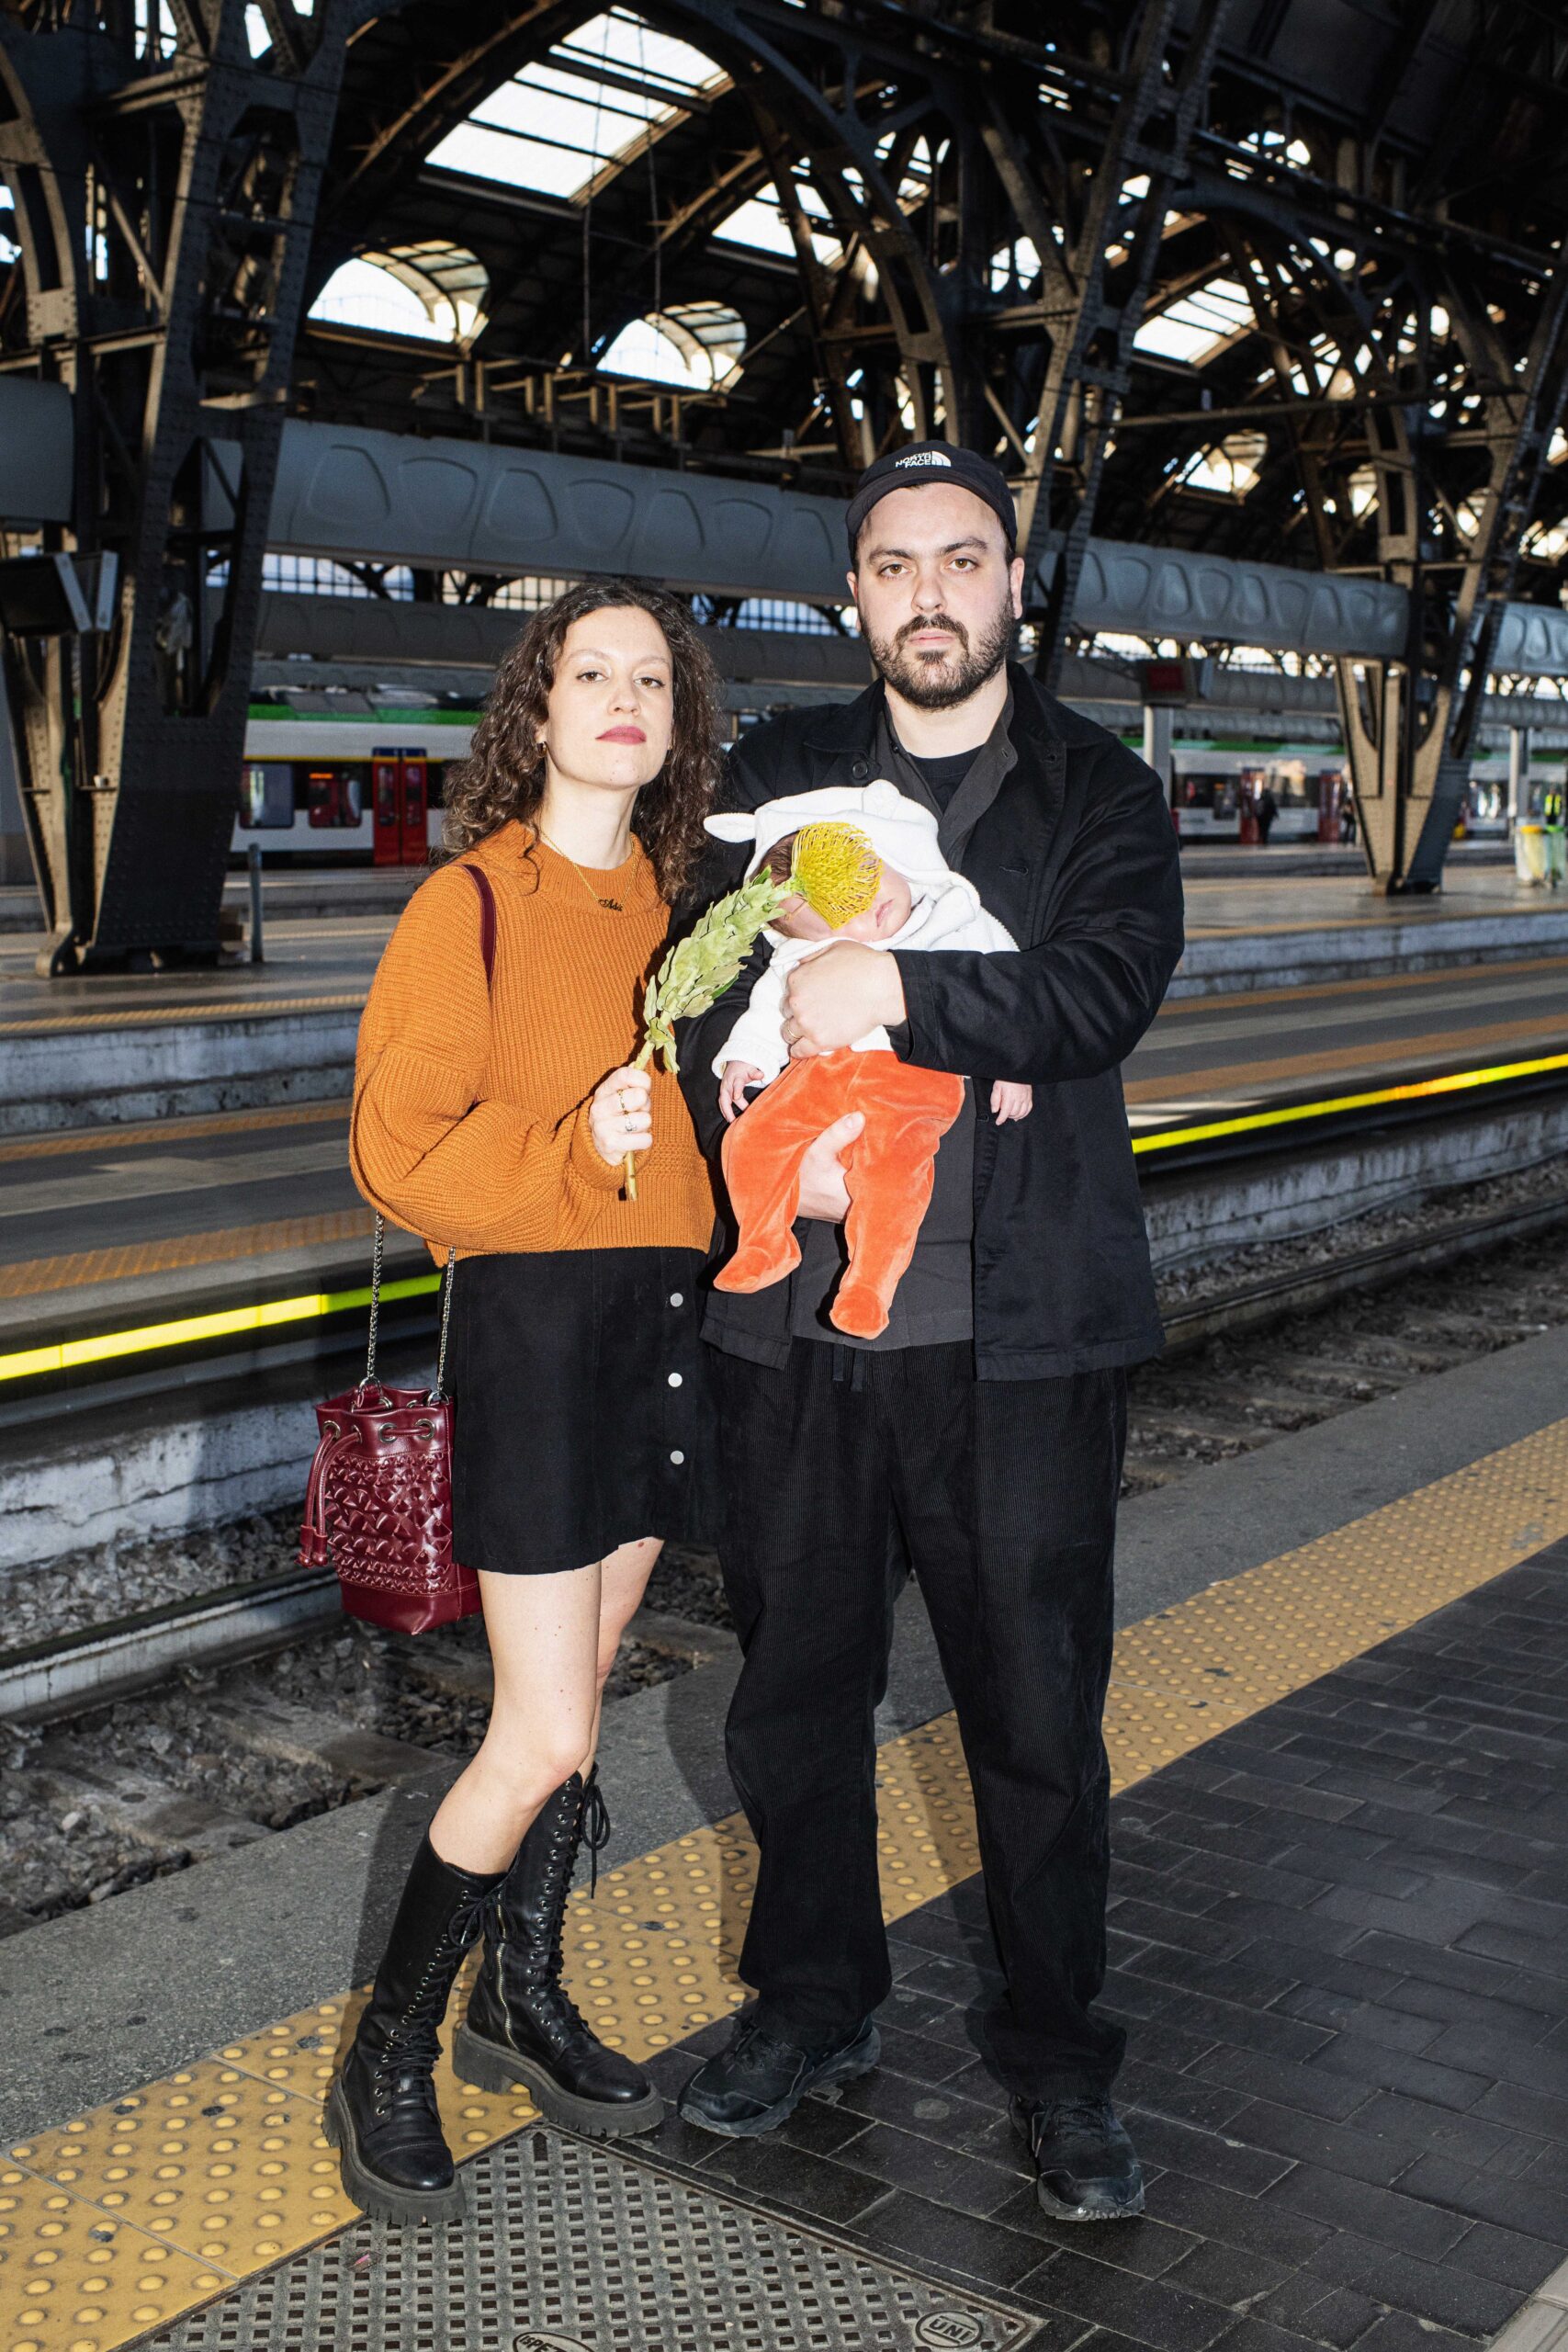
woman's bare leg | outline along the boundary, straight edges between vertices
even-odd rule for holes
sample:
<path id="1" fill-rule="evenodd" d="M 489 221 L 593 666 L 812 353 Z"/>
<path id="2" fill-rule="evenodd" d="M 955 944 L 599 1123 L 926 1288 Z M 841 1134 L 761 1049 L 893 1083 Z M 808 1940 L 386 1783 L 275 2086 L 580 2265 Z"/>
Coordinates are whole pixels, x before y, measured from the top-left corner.
<path id="1" fill-rule="evenodd" d="M 530 1824 L 550 1795 L 577 1770 L 592 1741 L 597 1716 L 597 1663 L 602 1584 L 601 1565 L 595 1563 L 578 1570 L 550 1575 L 506 1576 L 479 1572 L 479 1583 L 495 1681 L 491 1720 L 479 1750 L 440 1804 L 430 1827 L 431 1842 L 443 1860 L 471 1871 L 507 1871 Z"/>
<path id="2" fill-rule="evenodd" d="M 591 1769 L 597 1747 L 604 1684 L 615 1664 L 621 1637 L 641 1603 L 651 1571 L 662 1550 L 662 1540 L 649 1538 L 621 1545 L 601 1563 L 601 1592 L 594 1704 L 592 1733 L 581 1769 L 585 1777 Z"/>
<path id="3" fill-rule="evenodd" d="M 479 1583 L 495 1681 L 491 1721 L 478 1752 L 441 1804 L 430 1826 L 431 1843 L 442 1859 L 459 1868 L 486 1873 L 508 1869 L 531 1823 L 547 1801 L 576 1771 L 588 1772 L 596 1748 L 604 1683 L 614 1664 L 621 1635 L 637 1608 L 661 1544 L 649 1538 L 620 1547 L 601 1562 L 558 1575 L 509 1577 L 480 1572 Z"/>

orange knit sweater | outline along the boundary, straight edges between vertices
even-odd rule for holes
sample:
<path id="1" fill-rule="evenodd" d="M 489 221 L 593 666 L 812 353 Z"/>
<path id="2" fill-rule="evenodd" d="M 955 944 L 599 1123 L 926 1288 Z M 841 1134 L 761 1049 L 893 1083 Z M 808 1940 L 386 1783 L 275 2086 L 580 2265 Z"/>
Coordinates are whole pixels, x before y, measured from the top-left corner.
<path id="1" fill-rule="evenodd" d="M 587 1103 L 599 1080 L 637 1051 L 642 986 L 666 935 L 669 915 L 640 845 L 614 871 L 581 873 L 513 820 L 466 854 L 487 871 L 497 904 L 494 987 L 485 989 L 479 892 L 450 865 L 423 883 L 400 920 L 378 967 L 360 1027 L 349 1153 L 358 1189 L 393 1222 L 428 1239 L 439 1258 L 450 1243 L 462 1254 L 649 1246 L 706 1248 L 714 1221 L 710 1185 L 678 1084 L 656 1067 L 653 1076 L 653 1146 L 638 1158 L 637 1204 L 620 1197 L 621 1170 L 602 1160 L 588 1132 Z M 620 900 L 622 913 L 596 905 L 595 893 Z"/>

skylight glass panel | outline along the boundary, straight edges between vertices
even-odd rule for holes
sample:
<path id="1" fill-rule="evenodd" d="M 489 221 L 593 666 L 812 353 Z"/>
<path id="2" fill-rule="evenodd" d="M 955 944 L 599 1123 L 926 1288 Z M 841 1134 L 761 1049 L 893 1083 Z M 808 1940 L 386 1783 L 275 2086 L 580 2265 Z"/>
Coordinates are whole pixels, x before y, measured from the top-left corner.
<path id="1" fill-rule="evenodd" d="M 723 71 L 690 45 L 656 31 L 629 11 L 617 8 L 593 18 L 482 101 L 468 119 L 430 151 L 430 164 L 567 199 L 579 196 L 604 172 L 629 159 L 647 141 L 686 117 L 680 100 L 712 95 L 728 85 Z"/>
<path id="2" fill-rule="evenodd" d="M 728 217 L 715 232 L 717 240 L 794 259 L 794 239 L 781 206 L 776 187 L 770 182 Z M 818 260 L 832 265 L 842 259 L 842 248 L 832 230 L 826 204 L 809 183 L 796 182 L 796 194 L 802 209 L 810 219 L 823 222 L 822 230 L 811 229 L 811 240 Z"/>
<path id="3" fill-rule="evenodd" d="M 426 340 L 450 340 L 433 321 L 419 295 L 381 266 L 356 257 L 340 266 L 324 286 L 309 313 L 314 321 Z"/>
<path id="4" fill-rule="evenodd" d="M 709 93 L 724 85 L 727 76 L 709 58 L 685 42 L 652 28 L 629 10 L 615 9 L 592 19 L 557 45 L 551 54 L 587 68 L 615 67 L 646 85 L 662 85 L 673 98 Z"/>
<path id="5" fill-rule="evenodd" d="M 1177 300 L 1160 312 L 1145 320 L 1134 337 L 1134 348 L 1145 353 L 1200 366 L 1241 331 L 1253 325 L 1253 311 L 1245 288 L 1234 281 L 1216 278 L 1201 288 Z"/>

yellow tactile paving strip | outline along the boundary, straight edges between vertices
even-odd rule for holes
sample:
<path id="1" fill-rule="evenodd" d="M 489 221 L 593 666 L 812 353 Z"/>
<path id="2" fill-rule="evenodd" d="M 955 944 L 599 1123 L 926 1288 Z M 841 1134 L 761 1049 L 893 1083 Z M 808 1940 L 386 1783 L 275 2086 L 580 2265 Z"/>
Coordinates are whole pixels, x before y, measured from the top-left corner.
<path id="1" fill-rule="evenodd" d="M 1395 1072 L 1425 1061 L 1447 1063 L 1471 1052 L 1488 1053 L 1533 1041 L 1556 1048 L 1562 1039 L 1562 1013 L 1553 1012 L 1528 1019 L 1436 1032 L 1409 1037 L 1389 1036 L 1371 1042 L 1296 1053 L 1274 1051 L 1261 1059 L 1125 1080 L 1124 1096 L 1129 1102 L 1140 1103 L 1198 1092 L 1206 1093 L 1239 1086 L 1266 1087 L 1273 1093 L 1297 1080 L 1344 1071 L 1373 1069 Z"/>
<path id="2" fill-rule="evenodd" d="M 351 1102 L 345 1097 L 254 1111 L 224 1113 L 165 1119 L 155 1123 L 65 1130 L 0 1142 L 0 1165 L 17 1161 L 87 1153 L 103 1154 L 154 1145 L 164 1151 L 191 1141 L 309 1125 L 347 1123 Z"/>
<path id="3" fill-rule="evenodd" d="M 1153 1035 L 1162 1022 L 1208 1015 L 1217 1010 L 1230 1012 L 1322 998 L 1452 987 L 1470 980 L 1483 982 L 1568 969 L 1568 957 L 1558 956 L 1449 967 L 1432 970 L 1335 980 L 1307 981 L 1290 987 L 1222 992 L 1213 998 L 1168 997 L 1157 1013 Z"/>
<path id="4" fill-rule="evenodd" d="M 245 1020 L 316 1012 L 363 1009 L 367 991 L 362 988 L 355 992 L 294 997 L 198 1000 L 185 1005 L 93 1011 L 52 1015 L 24 1016 L 0 1023 L 0 1038 L 71 1032 L 91 1033 L 129 1027 L 192 1025 L 210 1021 Z"/>
<path id="5" fill-rule="evenodd" d="M 1438 946 L 1442 929 L 1466 923 L 1508 920 L 1524 924 L 1553 910 L 1538 900 L 1532 904 L 1492 903 L 1466 908 L 1450 907 L 1428 912 L 1402 908 L 1398 917 L 1392 917 L 1369 898 L 1365 911 L 1327 911 L 1297 919 L 1275 920 L 1255 910 L 1231 922 L 1187 923 L 1187 940 L 1348 931 L 1365 932 L 1378 925 L 1416 922 L 1432 930 Z"/>
<path id="6" fill-rule="evenodd" d="M 145 1242 L 0 1265 L 0 1299 L 36 1296 L 96 1283 L 133 1279 L 143 1275 L 365 1238 L 372 1234 L 374 1219 L 369 1208 L 355 1208 L 269 1221 L 240 1228 L 224 1228 L 169 1237 Z"/>
<path id="7" fill-rule="evenodd" d="M 329 2234 L 352 2218 L 318 2121 L 338 2048 L 356 2005 L 349 1996 L 303 2011 L 169 2077 L 17 2147 L 0 2169 L 0 2352 L 111 2352 Z M 1345 1527 L 1129 1628 L 1120 1636 L 1106 1722 L 1114 1787 L 1120 1791 L 1488 1580 L 1568 1532 L 1568 1420 L 1562 1420 Z M 611 2044 L 643 2058 L 732 2010 L 744 1996 L 733 1969 L 751 1884 L 752 1851 L 742 1822 L 731 1816 L 605 1873 L 596 1901 L 573 1896 L 567 1937 L 570 1979 L 585 2012 Z M 886 1744 L 879 1766 L 884 1910 L 892 1923 L 979 1869 L 974 1823 L 954 1721 L 949 1715 Z M 457 2081 L 444 2062 L 439 2093 L 455 2150 L 472 2154 L 515 2132 L 534 2115 L 527 2099 L 488 2096 Z"/>

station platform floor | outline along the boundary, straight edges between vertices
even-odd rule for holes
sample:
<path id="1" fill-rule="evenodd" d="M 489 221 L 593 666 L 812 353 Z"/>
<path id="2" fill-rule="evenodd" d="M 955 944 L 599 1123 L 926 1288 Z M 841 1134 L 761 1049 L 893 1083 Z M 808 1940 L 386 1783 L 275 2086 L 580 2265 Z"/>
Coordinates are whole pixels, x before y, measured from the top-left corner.
<path id="1" fill-rule="evenodd" d="M 1239 855 L 1224 860 L 1224 870 L 1216 876 L 1206 871 L 1201 853 L 1189 853 L 1183 859 L 1183 884 L 1188 901 L 1189 937 L 1202 938 L 1219 931 L 1282 931 L 1399 923 L 1441 923 L 1488 915 L 1529 916 L 1553 899 L 1542 887 L 1520 883 L 1510 865 L 1449 863 L 1439 894 L 1391 898 L 1369 888 L 1364 872 L 1318 873 L 1270 872 L 1270 852 L 1258 850 L 1254 865 L 1243 875 L 1235 871 Z"/>
<path id="2" fill-rule="evenodd" d="M 1084 2229 L 1044 2218 L 980 2048 L 979 2017 L 993 1982 L 964 1765 L 917 1596 L 906 1596 L 880 1736 L 883 1892 L 896 1968 L 878 2070 L 757 2143 L 712 2141 L 672 2120 L 636 2145 L 589 2145 L 544 2127 L 529 2105 L 440 2076 L 444 2114 L 473 2200 L 463 2227 L 389 2232 L 347 2207 L 319 2122 L 334 2062 L 442 1772 L 0 1943 L 7 2053 L 0 2116 L 0 2352 L 562 2352 L 1030 2346 L 1055 2352 L 1547 2351 L 1568 2334 L 1568 1430 L 1562 1418 L 1568 1333 L 1549 1333 L 1126 1505 L 1119 1556 L 1119 1640 L 1106 1727 L 1115 1787 L 1108 2004 L 1131 2036 L 1118 2096 L 1148 2171 L 1145 2219 Z M 571 1899 L 569 1979 L 597 2029 L 674 2090 L 744 1998 L 733 1969 L 754 1859 L 724 1780 L 718 1733 L 733 1668 L 721 1661 L 611 1709 L 601 1758 L 617 1828 L 595 1895 Z"/>

